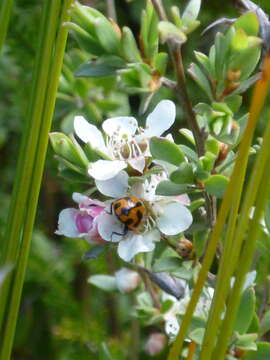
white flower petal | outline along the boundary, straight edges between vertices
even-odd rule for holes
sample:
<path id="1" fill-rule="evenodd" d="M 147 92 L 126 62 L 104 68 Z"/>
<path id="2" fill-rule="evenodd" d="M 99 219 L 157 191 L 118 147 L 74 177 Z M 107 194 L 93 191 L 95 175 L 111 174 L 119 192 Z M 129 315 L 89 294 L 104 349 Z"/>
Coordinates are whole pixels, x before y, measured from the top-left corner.
<path id="1" fill-rule="evenodd" d="M 158 239 L 153 236 L 152 232 L 151 232 L 144 234 L 138 234 L 131 232 L 129 232 L 125 238 L 119 242 L 118 249 L 118 253 L 121 258 L 126 261 L 130 261 L 137 253 L 146 252 L 152 251 L 154 249 L 155 245 L 153 241 Z"/>
<path id="2" fill-rule="evenodd" d="M 88 142 L 91 144 L 92 148 L 97 149 L 106 154 L 107 150 L 105 144 L 101 131 L 95 126 L 86 121 L 84 117 L 82 116 L 75 116 L 74 123 L 74 129 L 76 134 L 83 142 L 88 143 Z"/>
<path id="3" fill-rule="evenodd" d="M 96 180 L 95 182 L 98 190 L 103 194 L 110 197 L 117 198 L 122 197 L 127 194 L 128 184 L 128 176 L 126 172 L 124 171 L 120 171 L 117 175 L 110 179 L 102 181 L 103 180 Z"/>
<path id="4" fill-rule="evenodd" d="M 76 216 L 79 212 L 77 209 L 73 208 L 69 208 L 62 210 L 59 215 L 58 224 L 58 229 L 55 233 L 59 235 L 63 235 L 67 237 L 75 238 L 80 236 L 80 233 L 77 227 L 75 222 Z"/>
<path id="5" fill-rule="evenodd" d="M 165 330 L 166 334 L 170 337 L 174 337 L 178 334 L 180 327 L 176 318 L 177 317 L 171 317 L 171 319 L 167 320 L 165 323 Z"/>
<path id="6" fill-rule="evenodd" d="M 176 111 L 175 106 L 173 102 L 169 100 L 161 100 L 157 105 L 153 111 L 153 112 L 149 114 L 146 120 L 146 127 L 145 134 L 147 137 L 160 136 L 167 130 L 171 127 L 175 120 Z"/>
<path id="7" fill-rule="evenodd" d="M 124 233 L 124 225 L 113 215 L 109 214 L 105 212 L 100 215 L 99 215 L 97 224 L 99 233 L 102 238 L 107 241 L 116 242 L 120 241 L 123 237 L 125 235 L 120 235 Z"/>
<path id="8" fill-rule="evenodd" d="M 85 195 L 75 192 L 72 195 L 72 197 L 73 201 L 79 204 L 85 202 L 89 200 L 89 198 Z"/>
<path id="9" fill-rule="evenodd" d="M 93 177 L 94 179 L 99 180 L 106 180 L 110 179 L 114 177 L 122 170 L 127 166 L 125 162 L 126 161 L 116 160 L 111 161 L 109 160 L 99 160 L 93 163 L 92 163 L 88 170 L 89 175 Z"/>
<path id="10" fill-rule="evenodd" d="M 167 202 L 159 201 L 159 208 L 162 209 L 162 213 L 157 217 L 156 222 L 157 226 L 161 232 L 167 235 L 175 235 L 188 229 L 191 224 L 193 219 L 190 211 L 184 206 L 177 201 L 171 202 Z"/>
<path id="11" fill-rule="evenodd" d="M 173 198 L 178 201 L 182 204 L 188 206 L 192 203 L 191 202 L 189 196 L 186 194 L 180 194 L 182 195 L 178 195 Z"/>
<path id="12" fill-rule="evenodd" d="M 173 137 L 171 133 L 170 133 L 166 135 L 165 138 L 170 141 L 173 142 L 174 142 L 174 141 Z"/>
<path id="13" fill-rule="evenodd" d="M 139 156 L 141 157 L 133 158 L 128 161 L 132 168 L 140 172 L 141 173 L 143 173 L 143 171 L 145 167 L 145 160 L 144 156 Z"/>
<path id="14" fill-rule="evenodd" d="M 104 132 L 109 136 L 116 135 L 120 136 L 125 135 L 130 136 L 134 135 L 138 127 L 138 125 L 137 120 L 133 117 L 113 117 L 115 118 L 110 118 L 104 121 L 102 125 Z"/>

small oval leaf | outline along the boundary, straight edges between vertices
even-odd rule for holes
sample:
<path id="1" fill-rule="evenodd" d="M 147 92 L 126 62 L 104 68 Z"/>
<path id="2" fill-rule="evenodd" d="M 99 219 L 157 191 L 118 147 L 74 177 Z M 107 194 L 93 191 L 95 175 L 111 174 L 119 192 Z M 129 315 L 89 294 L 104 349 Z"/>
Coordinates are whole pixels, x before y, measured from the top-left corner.
<path id="1" fill-rule="evenodd" d="M 211 176 L 204 182 L 206 191 L 210 194 L 210 195 L 215 196 L 218 198 L 222 198 L 226 189 L 227 185 L 229 181 L 228 178 L 222 175 L 215 175 Z"/>
<path id="2" fill-rule="evenodd" d="M 176 144 L 165 138 L 153 137 L 150 141 L 150 151 L 154 159 L 162 160 L 168 162 L 177 166 L 185 160 L 183 152 L 181 150 Z"/>

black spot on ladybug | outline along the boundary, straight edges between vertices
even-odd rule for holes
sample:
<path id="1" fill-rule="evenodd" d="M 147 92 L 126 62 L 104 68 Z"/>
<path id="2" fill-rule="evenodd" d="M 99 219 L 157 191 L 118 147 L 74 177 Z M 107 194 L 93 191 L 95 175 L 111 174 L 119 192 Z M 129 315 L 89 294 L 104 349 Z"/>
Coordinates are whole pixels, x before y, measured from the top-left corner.
<path id="1" fill-rule="evenodd" d="M 124 224 L 127 226 L 129 226 L 133 223 L 133 219 L 130 218 L 125 221 L 124 220 Z"/>
<path id="2" fill-rule="evenodd" d="M 121 205 L 121 203 L 120 202 L 116 202 L 115 204 L 114 202 L 114 208 L 115 210 L 119 208 Z"/>
<path id="3" fill-rule="evenodd" d="M 137 210 L 136 214 L 137 216 L 137 220 L 135 224 L 134 225 L 135 227 L 139 225 L 143 217 L 143 215 L 141 211 L 139 210 Z"/>

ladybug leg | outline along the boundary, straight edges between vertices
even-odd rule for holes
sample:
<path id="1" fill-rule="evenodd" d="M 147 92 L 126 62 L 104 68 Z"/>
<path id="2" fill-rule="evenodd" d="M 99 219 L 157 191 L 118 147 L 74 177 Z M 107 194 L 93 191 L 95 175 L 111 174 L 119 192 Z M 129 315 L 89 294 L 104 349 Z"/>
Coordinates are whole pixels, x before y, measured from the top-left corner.
<path id="1" fill-rule="evenodd" d="M 111 241 L 113 241 L 112 238 L 113 240 L 113 235 L 124 236 L 126 235 L 128 231 L 128 227 L 126 225 L 123 230 L 123 233 L 113 232 L 112 231 L 111 237 Z"/>
<path id="2" fill-rule="evenodd" d="M 112 215 L 113 213 L 113 208 L 112 210 L 113 206 L 113 201 L 110 205 L 110 211 L 108 212 L 107 210 L 106 213 Z"/>

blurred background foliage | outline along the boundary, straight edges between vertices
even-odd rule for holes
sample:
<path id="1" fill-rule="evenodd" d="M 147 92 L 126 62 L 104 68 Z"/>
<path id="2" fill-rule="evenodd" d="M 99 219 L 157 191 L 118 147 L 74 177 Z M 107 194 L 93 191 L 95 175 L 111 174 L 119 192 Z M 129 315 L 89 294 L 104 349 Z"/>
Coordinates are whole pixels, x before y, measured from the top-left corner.
<path id="1" fill-rule="evenodd" d="M 83 191 L 80 185 L 73 182 L 67 182 L 57 177 L 57 163 L 50 148 L 47 160 L 27 275 L 18 325 L 13 359 L 20 360 L 110 359 L 103 341 L 107 343 L 114 359 L 130 359 L 138 353 L 140 359 L 150 358 L 143 352 L 144 340 L 152 330 L 149 326 L 140 335 L 138 325 L 131 315 L 132 298 L 118 294 L 106 293 L 86 283 L 90 274 L 106 273 L 113 274 L 122 264 L 110 252 L 91 262 L 82 261 L 81 256 L 88 249 L 85 241 L 60 238 L 54 234 L 59 211 L 64 208 L 73 206 L 71 196 L 73 191 Z M 9 203 L 22 129 L 25 119 L 30 87 L 42 1 L 26 0 L 17 0 L 15 4 L 5 47 L 0 60 L 0 143 L 1 179 L 0 194 L 1 202 L 0 211 L 0 230 L 2 235 Z M 87 59 L 87 55 L 79 50 L 74 40 L 70 37 L 61 79 L 53 129 L 67 133 L 72 132 L 72 122 L 75 114 L 82 113 L 93 123 L 98 124 L 105 118 L 119 114 L 138 114 L 140 99 L 138 95 L 129 95 L 123 89 L 119 89 L 113 78 L 90 79 L 74 78 L 72 72 Z M 199 18 L 202 24 L 190 37 L 184 48 L 184 60 L 187 65 L 194 61 L 193 49 L 207 53 L 214 37 L 216 29 L 201 36 L 201 31 L 211 22 L 221 17 L 237 17 L 238 13 L 232 1 L 220 3 L 214 0 L 204 0 Z M 263 313 L 268 303 L 270 286 L 268 275 L 270 270 L 268 253 L 270 249 L 269 237 L 262 234 L 262 241 L 259 241 L 256 259 L 258 267 L 257 289 L 259 294 L 258 309 L 259 314 Z M 127 1 L 123 0 L 115 0 L 118 22 L 120 26 L 128 25 L 137 35 L 139 30 L 140 16 L 145 4 L 144 0 Z M 188 86 L 194 104 L 201 100 L 201 95 L 193 81 L 189 79 Z M 95 7 L 106 15 L 107 11 L 107 1 L 85 1 L 80 2 Z M 168 96 L 167 89 L 161 89 L 154 96 L 154 102 Z M 186 1 L 165 0 L 166 7 L 173 5 L 183 6 Z M 259 5 L 270 14 L 270 4 L 268 0 L 260 0 Z M 186 125 L 179 107 L 177 127 Z M 140 339 L 137 346 L 134 342 L 134 338 Z M 248 104 L 248 95 L 243 100 Z M 65 77 L 69 77 L 69 82 L 65 82 Z M 162 359 L 162 355 L 155 357 Z M 134 348 L 130 349 L 131 342 Z"/>

